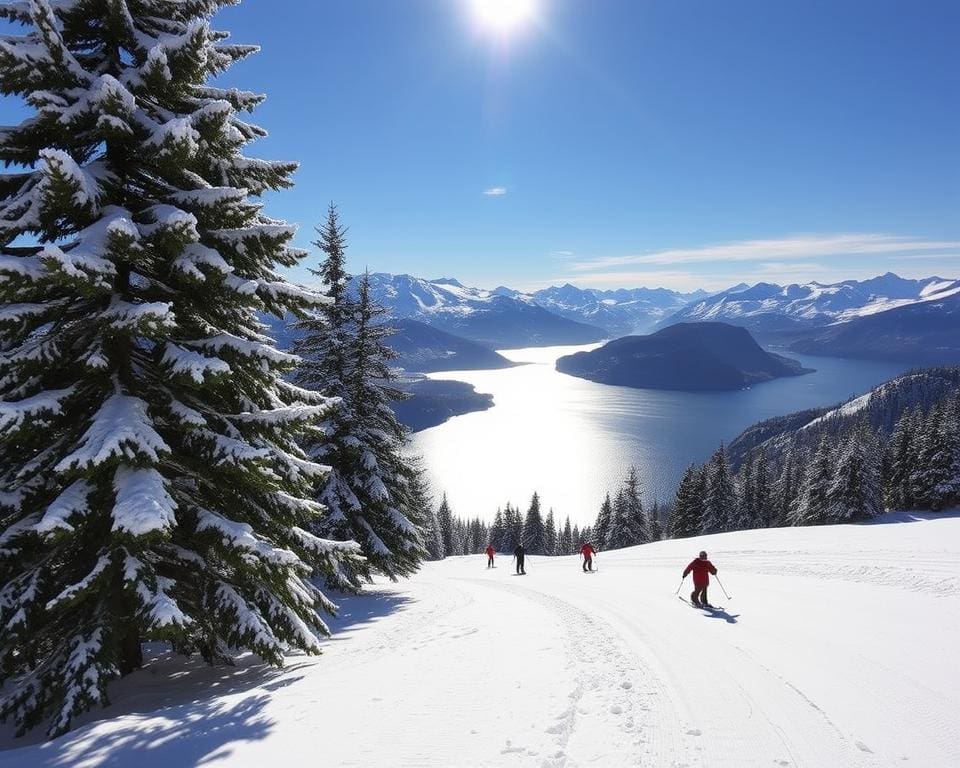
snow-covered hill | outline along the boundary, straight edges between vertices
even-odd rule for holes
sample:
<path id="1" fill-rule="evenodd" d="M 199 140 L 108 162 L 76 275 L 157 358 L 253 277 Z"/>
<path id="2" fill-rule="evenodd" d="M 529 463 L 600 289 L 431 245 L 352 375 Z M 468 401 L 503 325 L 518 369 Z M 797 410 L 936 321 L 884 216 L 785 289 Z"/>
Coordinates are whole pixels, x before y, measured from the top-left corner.
<path id="1" fill-rule="evenodd" d="M 700 768 L 954 767 L 960 764 L 960 668 L 955 658 L 960 642 L 960 515 L 897 515 L 871 525 L 759 530 L 659 543 L 598 555 L 599 574 L 584 575 L 575 558 L 531 558 L 525 577 L 513 576 L 506 557 L 488 571 L 479 556 L 429 564 L 409 582 L 380 585 L 362 597 L 344 600 L 337 633 L 321 659 L 294 658 L 283 673 L 265 671 L 250 660 L 234 669 L 209 669 L 164 657 L 113 687 L 113 708 L 52 744 L 0 751 L 0 766 L 135 766 L 142 768 L 212 764 L 241 768 L 276 764 L 350 766 L 685 766 Z M 682 569 L 701 547 L 707 549 L 732 600 L 711 586 L 715 612 L 696 610 L 674 596 Z"/>
<path id="2" fill-rule="evenodd" d="M 935 277 L 918 280 L 904 279 L 892 273 L 862 281 L 849 280 L 834 284 L 817 283 L 782 285 L 761 282 L 750 287 L 739 286 L 690 304 L 664 320 L 663 324 L 690 321 L 720 320 L 737 323 L 758 331 L 780 331 L 843 322 L 911 304 L 936 301 L 960 293 L 960 280 L 947 280 Z"/>

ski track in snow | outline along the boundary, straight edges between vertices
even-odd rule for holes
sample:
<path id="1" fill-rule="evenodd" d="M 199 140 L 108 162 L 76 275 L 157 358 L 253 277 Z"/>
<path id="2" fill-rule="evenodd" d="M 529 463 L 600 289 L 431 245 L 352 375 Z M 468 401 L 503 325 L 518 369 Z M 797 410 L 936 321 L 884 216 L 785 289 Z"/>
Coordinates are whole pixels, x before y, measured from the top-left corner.
<path id="1" fill-rule="evenodd" d="M 740 532 L 599 554 L 599 574 L 583 576 L 576 558 L 530 558 L 527 577 L 513 576 L 506 556 L 490 571 L 479 556 L 429 564 L 409 582 L 378 585 L 359 598 L 346 598 L 320 660 L 295 657 L 284 672 L 269 671 L 247 656 L 234 670 L 210 669 L 164 657 L 114 687 L 112 708 L 85 717 L 75 731 L 49 744 L 10 740 L 8 727 L 0 735 L 0 768 L 221 765 L 258 767 L 275 762 L 340 766 L 496 766 L 535 768 L 644 766 L 676 768 L 883 768 L 890 766 L 953 768 L 960 764 L 960 669 L 954 659 L 960 643 L 960 515 L 907 523 Z M 700 548 L 707 548 L 731 599 L 714 583 L 711 587 L 712 612 L 697 610 L 674 597 L 682 568 Z"/>

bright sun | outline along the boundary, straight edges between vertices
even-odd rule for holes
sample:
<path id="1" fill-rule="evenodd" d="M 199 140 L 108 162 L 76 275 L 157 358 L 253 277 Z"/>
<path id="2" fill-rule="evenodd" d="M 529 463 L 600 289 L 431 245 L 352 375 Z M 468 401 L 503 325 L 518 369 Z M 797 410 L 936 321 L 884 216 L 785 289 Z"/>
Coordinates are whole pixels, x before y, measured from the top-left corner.
<path id="1" fill-rule="evenodd" d="M 500 32 L 507 32 L 521 25 L 527 21 L 534 15 L 536 0 L 470 0 L 474 15 L 479 23 L 484 26 Z"/>

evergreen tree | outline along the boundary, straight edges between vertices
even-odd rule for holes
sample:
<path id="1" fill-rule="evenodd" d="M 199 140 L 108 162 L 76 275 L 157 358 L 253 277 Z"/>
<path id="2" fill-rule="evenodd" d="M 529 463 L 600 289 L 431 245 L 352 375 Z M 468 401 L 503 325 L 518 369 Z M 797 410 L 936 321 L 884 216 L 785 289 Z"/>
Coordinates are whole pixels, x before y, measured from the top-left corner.
<path id="1" fill-rule="evenodd" d="M 617 549 L 631 546 L 636 543 L 637 538 L 631 511 L 631 503 L 627 496 L 626 488 L 622 487 L 618 492 L 613 503 L 611 521 L 607 545 L 608 549 Z"/>
<path id="2" fill-rule="evenodd" d="M 799 459 L 792 450 L 788 450 L 781 473 L 775 488 L 775 504 L 776 514 L 773 524 L 781 526 L 793 525 L 803 489 L 806 476 L 806 451 L 799 451 Z"/>
<path id="3" fill-rule="evenodd" d="M 444 557 L 458 554 L 458 547 L 454 522 L 452 513 L 445 493 L 444 493 L 437 513 L 437 517 L 439 522 L 439 528 Z"/>
<path id="4" fill-rule="evenodd" d="M 737 476 L 735 485 L 736 491 L 736 503 L 735 514 L 732 527 L 735 530 L 743 530 L 755 527 L 757 518 L 756 499 L 756 489 L 753 463 L 748 459 L 744 463 Z"/>
<path id="5" fill-rule="evenodd" d="M 437 512 L 427 487 L 421 467 L 414 465 L 414 471 L 411 477 L 410 492 L 412 501 L 416 508 L 423 510 L 424 521 L 422 527 L 422 536 L 428 559 L 433 561 L 442 560 L 444 556 L 443 544 Z"/>
<path id="6" fill-rule="evenodd" d="M 522 540 L 526 549 L 529 554 L 546 554 L 546 535 L 545 526 L 540 507 L 539 495 L 535 492 L 532 497 L 523 526 Z"/>
<path id="7" fill-rule="evenodd" d="M 941 510 L 956 498 L 958 487 L 956 472 L 959 436 L 946 402 L 933 407 L 923 422 L 923 429 L 918 442 L 918 454 L 910 479 L 914 501 L 918 506 L 935 510 Z"/>
<path id="8" fill-rule="evenodd" d="M 833 475 L 833 452 L 828 438 L 823 436 L 814 455 L 811 467 L 805 476 L 798 503 L 792 517 L 791 523 L 796 526 L 801 525 L 816 525 L 828 522 L 830 513 L 830 491 Z"/>
<path id="9" fill-rule="evenodd" d="M 519 544 L 523 542 L 523 517 L 518 507 L 510 507 L 511 519 L 510 527 L 511 539 L 510 552 Z"/>
<path id="10" fill-rule="evenodd" d="M 211 663 L 248 649 L 278 666 L 289 648 L 319 653 L 316 635 L 327 631 L 319 613 L 332 606 L 308 579 L 313 570 L 331 574 L 355 547 L 323 540 L 308 531 L 324 512 L 309 496 L 326 471 L 296 447 L 306 428 L 330 412 L 328 399 L 285 382 L 297 358 L 277 351 L 261 336 L 257 312 L 305 314 L 320 298 L 285 282 L 278 272 L 304 257 L 289 245 L 295 228 L 263 215 L 258 196 L 290 186 L 295 164 L 250 159 L 241 150 L 266 132 L 237 117 L 259 105 L 263 96 L 206 84 L 256 48 L 224 43 L 226 35 L 210 28 L 210 18 L 224 2 L 55 2 L 34 0 L 0 5 L 0 18 L 16 23 L 0 40 L 0 93 L 26 98 L 37 111 L 18 126 L 0 130 L 0 158 L 18 171 L 0 177 L 0 359 L 0 718 L 12 718 L 20 732 L 49 719 L 49 735 L 64 733 L 77 713 L 106 702 L 106 683 L 141 664 L 141 640 L 169 641 L 182 653 L 198 651 Z"/>
<path id="11" fill-rule="evenodd" d="M 557 554 L 557 547 L 558 535 L 554 513 L 552 507 L 548 513 L 545 523 L 545 554 L 552 556 Z"/>
<path id="12" fill-rule="evenodd" d="M 440 525 L 436 510 L 431 508 L 424 531 L 424 540 L 429 560 L 436 561 L 444 559 L 445 553 Z"/>
<path id="13" fill-rule="evenodd" d="M 755 514 L 754 522 L 757 527 L 769 528 L 772 523 L 774 514 L 774 502 L 769 470 L 769 465 L 765 454 L 761 452 L 754 460 L 753 466 L 754 510 Z"/>
<path id="14" fill-rule="evenodd" d="M 571 528 L 571 524 L 569 516 L 567 516 L 559 536 L 557 552 L 558 555 L 568 555 L 572 553 L 573 545 L 573 533 Z"/>
<path id="15" fill-rule="evenodd" d="M 668 525 L 668 534 L 670 538 L 684 538 L 699 535 L 701 528 L 702 510 L 704 505 L 705 493 L 704 471 L 693 465 L 689 465 L 685 471 L 677 490 Z"/>
<path id="16" fill-rule="evenodd" d="M 664 539 L 664 528 L 662 518 L 662 513 L 657 499 L 655 499 L 648 517 L 649 537 L 649 541 L 658 541 Z"/>
<path id="17" fill-rule="evenodd" d="M 604 549 L 608 547 L 610 531 L 613 515 L 613 511 L 612 504 L 609 492 L 608 492 L 600 508 L 594 528 L 594 533 L 596 540 L 595 545 L 599 548 Z"/>
<path id="18" fill-rule="evenodd" d="M 578 526 L 574 524 L 571 537 L 571 545 L 568 554 L 576 554 L 578 553 L 583 542 L 580 530 Z"/>
<path id="19" fill-rule="evenodd" d="M 914 503 L 911 480 L 914 469 L 914 463 L 919 452 L 917 448 L 917 413 L 912 409 L 905 412 L 896 425 L 884 453 L 884 484 L 886 505 L 893 510 L 903 510 L 912 508 Z"/>
<path id="20" fill-rule="evenodd" d="M 500 551 L 505 550 L 504 543 L 504 532 L 505 526 L 503 512 L 498 508 L 492 525 L 489 534 L 489 544 L 493 546 L 495 550 Z"/>
<path id="21" fill-rule="evenodd" d="M 736 510 L 736 494 L 730 473 L 725 450 L 722 444 L 713 455 L 707 465 L 707 484 L 703 518 L 701 524 L 701 532 L 706 534 L 730 530 Z"/>
<path id="22" fill-rule="evenodd" d="M 631 466 L 623 487 L 627 518 L 629 522 L 631 542 L 628 546 L 647 543 L 650 539 L 647 521 L 640 494 L 640 485 L 639 476 L 635 466 Z"/>
<path id="23" fill-rule="evenodd" d="M 346 235 L 333 205 L 316 243 L 326 256 L 316 273 L 323 281 L 329 301 L 318 316 L 298 323 L 305 333 L 294 349 L 305 360 L 297 372 L 297 384 L 340 399 L 340 405 L 306 447 L 310 455 L 333 469 L 318 493 L 318 501 L 331 511 L 316 532 L 335 539 L 352 539 L 360 543 L 365 558 L 363 566 L 352 573 L 341 573 L 354 588 L 375 568 L 392 579 L 412 574 L 426 553 L 420 528 L 428 512 L 417 507 L 410 491 L 415 469 L 401 451 L 407 434 L 390 406 L 405 395 L 391 384 L 395 377 L 388 362 L 396 356 L 385 343 L 392 330 L 382 322 L 385 312 L 370 299 L 368 275 L 360 281 L 359 301 L 350 300 L 345 286 L 349 278 L 343 268 Z"/>
<path id="24" fill-rule="evenodd" d="M 879 444 L 875 434 L 864 420 L 847 438 L 841 450 L 828 492 L 828 521 L 838 523 L 864 521 L 880 513 L 882 493 L 880 478 L 880 459 Z"/>

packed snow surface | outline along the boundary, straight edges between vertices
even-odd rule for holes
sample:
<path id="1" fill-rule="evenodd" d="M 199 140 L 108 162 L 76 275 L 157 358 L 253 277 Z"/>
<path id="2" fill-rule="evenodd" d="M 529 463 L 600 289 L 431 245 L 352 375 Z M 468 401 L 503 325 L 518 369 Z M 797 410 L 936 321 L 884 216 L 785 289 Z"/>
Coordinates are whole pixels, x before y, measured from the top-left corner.
<path id="1" fill-rule="evenodd" d="M 413 580 L 377 585 L 359 598 L 345 598 L 322 658 L 293 657 L 284 671 L 269 671 L 248 657 L 234 669 L 212 668 L 159 655 L 145 669 L 113 686 L 112 707 L 51 744 L 4 740 L 0 766 L 184 766 L 188 765 L 471 766 L 838 767 L 907 766 L 945 768 L 960 766 L 960 663 L 960 515 L 894 515 L 877 524 L 749 531 L 655 544 L 598 555 L 599 573 L 582 574 L 577 558 L 528 558 L 527 576 L 514 576 L 506 555 L 489 571 L 480 555 L 427 565 Z M 705 547 L 732 599 L 712 584 L 713 612 L 695 609 L 675 596 L 682 568 Z"/>

